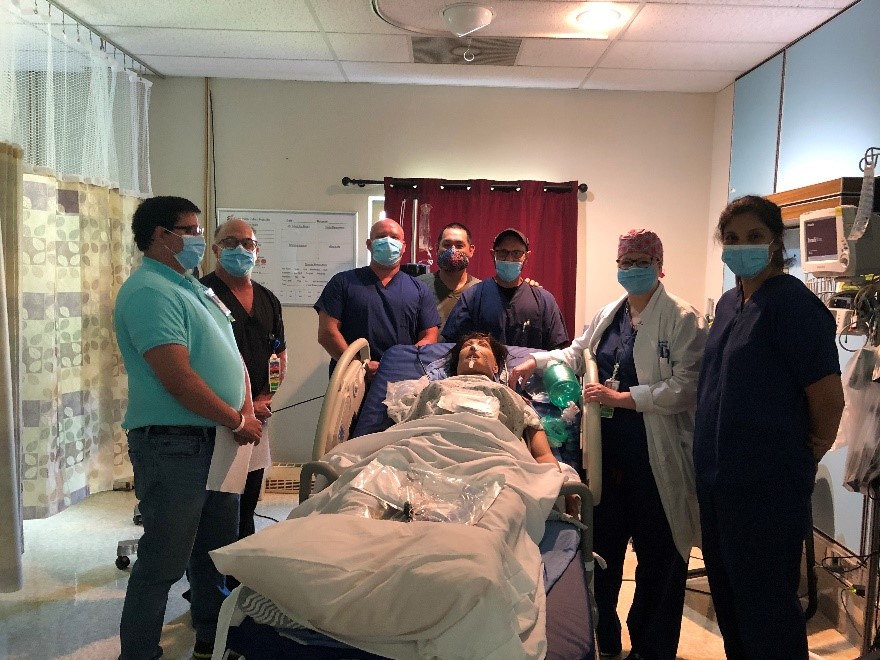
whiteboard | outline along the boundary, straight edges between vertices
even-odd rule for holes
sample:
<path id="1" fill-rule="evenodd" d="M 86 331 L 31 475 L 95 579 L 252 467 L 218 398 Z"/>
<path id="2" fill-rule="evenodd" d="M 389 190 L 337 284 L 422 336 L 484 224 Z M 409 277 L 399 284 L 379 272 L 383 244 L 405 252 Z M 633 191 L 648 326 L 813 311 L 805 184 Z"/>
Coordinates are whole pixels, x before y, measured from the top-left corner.
<path id="1" fill-rule="evenodd" d="M 311 307 L 318 299 L 325 285 L 334 274 L 356 267 L 357 212 L 324 212 L 221 208 L 217 210 L 217 227 L 231 218 L 243 219 L 253 227 L 259 246 L 257 261 L 252 273 L 252 278 L 272 291 L 283 305 Z"/>

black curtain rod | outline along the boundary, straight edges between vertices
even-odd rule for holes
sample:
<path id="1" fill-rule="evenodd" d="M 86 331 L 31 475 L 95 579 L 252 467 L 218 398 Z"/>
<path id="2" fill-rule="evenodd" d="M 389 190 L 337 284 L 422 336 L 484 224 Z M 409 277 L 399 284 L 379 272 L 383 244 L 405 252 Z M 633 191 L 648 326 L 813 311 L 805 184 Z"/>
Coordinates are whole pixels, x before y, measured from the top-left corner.
<path id="1" fill-rule="evenodd" d="M 341 181 L 343 186 L 355 185 L 362 187 L 369 185 L 380 185 L 384 184 L 384 180 L 376 180 L 354 179 L 347 177 L 343 177 Z M 444 180 L 443 185 L 450 188 L 465 188 L 472 185 L 472 181 L 468 180 Z M 543 188 L 545 192 L 569 192 L 572 188 L 567 184 L 546 184 Z M 511 191 L 519 188 L 518 183 L 498 183 L 492 185 L 492 190 Z M 412 179 L 392 179 L 392 185 L 398 185 L 412 187 L 417 187 L 417 181 Z M 576 189 L 581 193 L 586 193 L 588 189 L 587 183 L 580 183 Z"/>

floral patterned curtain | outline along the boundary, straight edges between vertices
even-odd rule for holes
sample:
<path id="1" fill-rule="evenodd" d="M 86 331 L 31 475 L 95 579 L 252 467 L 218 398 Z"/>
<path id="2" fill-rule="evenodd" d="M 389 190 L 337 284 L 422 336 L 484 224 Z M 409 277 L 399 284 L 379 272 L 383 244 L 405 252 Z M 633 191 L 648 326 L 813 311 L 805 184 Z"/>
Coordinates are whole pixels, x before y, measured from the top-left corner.
<path id="1" fill-rule="evenodd" d="M 117 190 L 79 183 L 60 182 L 53 177 L 25 174 L 23 184 L 23 220 L 19 229 L 21 416 L 23 511 L 24 519 L 47 517 L 97 492 L 111 489 L 116 478 L 131 475 L 125 435 L 120 426 L 127 399 L 127 380 L 113 333 L 112 314 L 116 293 L 131 271 L 135 254 L 130 223 L 139 199 L 121 195 Z"/>

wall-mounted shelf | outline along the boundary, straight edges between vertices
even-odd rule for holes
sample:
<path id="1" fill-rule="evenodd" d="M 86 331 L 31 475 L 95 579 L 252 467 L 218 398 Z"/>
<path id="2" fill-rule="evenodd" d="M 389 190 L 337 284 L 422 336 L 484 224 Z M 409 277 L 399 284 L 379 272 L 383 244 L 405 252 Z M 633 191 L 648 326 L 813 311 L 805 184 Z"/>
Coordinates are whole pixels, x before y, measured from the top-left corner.
<path id="1" fill-rule="evenodd" d="M 862 177 L 844 177 L 770 195 L 766 197 L 781 207 L 783 220 L 787 227 L 798 227 L 801 213 L 843 205 L 858 205 L 862 184 Z M 880 211 L 880 177 L 875 177 L 874 211 Z"/>

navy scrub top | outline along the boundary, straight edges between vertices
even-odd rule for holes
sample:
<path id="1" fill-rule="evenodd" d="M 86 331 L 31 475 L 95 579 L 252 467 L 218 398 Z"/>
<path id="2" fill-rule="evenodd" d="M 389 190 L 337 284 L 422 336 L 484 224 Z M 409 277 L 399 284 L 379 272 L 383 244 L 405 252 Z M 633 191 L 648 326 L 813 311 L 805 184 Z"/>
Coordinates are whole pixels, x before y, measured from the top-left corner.
<path id="1" fill-rule="evenodd" d="M 617 311 L 612 322 L 604 332 L 597 348 L 596 357 L 600 384 L 612 377 L 615 362 L 619 365 L 616 379 L 620 381 L 618 391 L 627 393 L 632 386 L 639 385 L 633 354 L 637 330 L 632 325 L 628 305 L 623 303 Z M 625 467 L 633 459 L 637 457 L 647 458 L 647 436 L 642 413 L 635 410 L 617 407 L 611 418 L 602 417 L 601 428 L 603 443 L 603 462 L 620 467 Z"/>
<path id="2" fill-rule="evenodd" d="M 443 330 L 443 338 L 454 343 L 473 330 L 487 333 L 503 344 L 546 350 L 551 350 L 565 344 L 569 339 L 560 310 L 553 296 L 544 289 L 523 283 L 518 286 L 509 300 L 504 296 L 499 285 L 492 279 L 484 280 L 462 292 L 460 299 L 450 314 Z"/>
<path id="3" fill-rule="evenodd" d="M 797 278 L 784 274 L 766 280 L 744 305 L 739 287 L 726 292 L 717 303 L 715 320 L 710 329 L 699 381 L 695 423 L 694 458 L 698 486 L 750 484 L 754 487 L 775 488 L 783 484 L 810 492 L 815 476 L 816 464 L 808 445 L 809 418 L 805 388 L 830 374 L 840 373 L 836 346 L 834 317 L 822 302 Z"/>
<path id="4" fill-rule="evenodd" d="M 349 344 L 361 337 L 368 339 L 372 360 L 380 361 L 385 350 L 397 344 L 414 345 L 418 339 L 418 335 L 425 330 L 439 325 L 440 321 L 433 295 L 426 285 L 404 272 L 398 272 L 384 287 L 375 272 L 368 266 L 335 274 L 325 287 L 313 308 L 318 312 L 323 311 L 341 322 L 341 334 Z M 330 368 L 331 374 L 336 362 L 331 360 Z"/>

